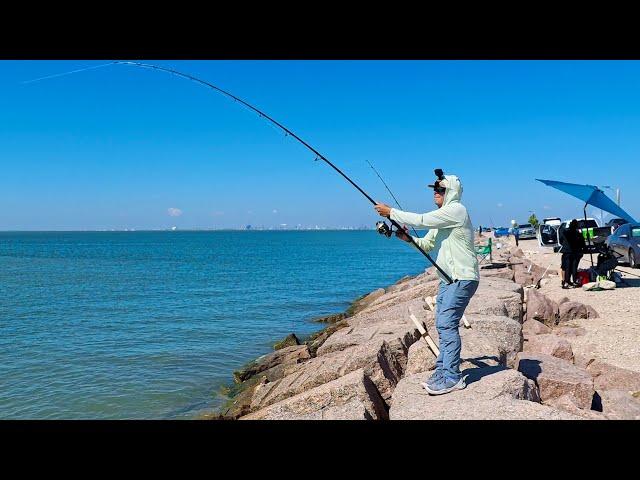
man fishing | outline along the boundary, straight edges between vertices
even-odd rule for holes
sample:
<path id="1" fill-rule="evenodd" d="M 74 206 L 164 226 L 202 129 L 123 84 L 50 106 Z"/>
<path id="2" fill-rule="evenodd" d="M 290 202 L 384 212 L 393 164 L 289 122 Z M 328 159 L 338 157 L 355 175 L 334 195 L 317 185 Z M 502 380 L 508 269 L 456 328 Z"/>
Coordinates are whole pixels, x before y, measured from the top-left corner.
<path id="1" fill-rule="evenodd" d="M 434 197 L 440 210 L 421 215 L 391 209 L 387 205 L 379 204 L 339 168 L 317 150 L 293 132 L 264 112 L 238 97 L 209 82 L 176 70 L 156 65 L 126 61 L 114 61 L 107 64 L 55 75 L 57 77 L 95 68 L 100 68 L 112 65 L 126 65 L 159 71 L 190 80 L 213 90 L 245 106 L 301 144 L 338 173 L 365 197 L 384 216 L 389 217 L 396 228 L 401 228 L 400 222 L 417 226 L 425 226 L 431 229 L 424 238 L 411 237 L 401 233 L 395 233 L 398 237 L 408 241 L 432 263 L 443 281 L 438 298 L 438 318 L 441 346 L 441 353 L 436 371 L 429 380 L 430 392 L 445 393 L 465 386 L 459 370 L 461 344 L 457 326 L 466 306 L 478 285 L 479 273 L 474 251 L 472 225 L 464 207 L 458 202 L 463 189 L 455 176 L 444 176 L 441 170 L 436 170 L 439 180 L 433 185 Z M 441 262 L 446 262 L 443 269 L 424 249 L 435 249 Z M 391 231 L 384 221 L 381 233 L 390 236 Z M 40 81 L 54 76 L 48 76 L 26 82 Z"/>
<path id="2" fill-rule="evenodd" d="M 459 333 L 459 324 L 465 309 L 478 287 L 479 281 L 479 268 L 474 247 L 474 232 L 466 207 L 460 203 L 463 187 L 457 176 L 443 174 L 441 170 L 436 170 L 437 180 L 428 188 L 433 188 L 434 201 L 438 209 L 424 214 L 417 214 L 392 208 L 385 204 L 377 203 L 374 208 L 381 215 L 402 224 L 418 228 L 423 227 L 430 229 L 424 237 L 411 237 L 415 243 L 426 252 L 433 250 L 437 252 L 436 263 L 453 279 L 453 283 L 448 284 L 442 279 L 446 278 L 439 272 L 440 281 L 437 299 L 436 327 L 438 331 L 440 354 L 437 359 L 435 371 L 427 381 L 422 384 L 430 395 L 439 395 L 466 388 L 466 382 L 459 369 L 461 348 L 461 339 Z M 411 242 L 405 226 L 405 231 L 396 231 L 396 236 L 404 241 Z"/>

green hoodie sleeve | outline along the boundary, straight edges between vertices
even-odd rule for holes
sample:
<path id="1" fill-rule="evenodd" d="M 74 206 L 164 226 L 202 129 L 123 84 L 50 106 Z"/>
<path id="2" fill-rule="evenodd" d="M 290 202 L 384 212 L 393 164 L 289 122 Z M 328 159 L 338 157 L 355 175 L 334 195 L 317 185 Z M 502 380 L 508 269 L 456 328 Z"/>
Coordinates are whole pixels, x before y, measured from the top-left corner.
<path id="1" fill-rule="evenodd" d="M 446 175 L 444 184 L 446 191 L 442 207 L 431 212 L 420 214 L 391 209 L 389 217 L 399 224 L 410 225 L 419 228 L 429 228 L 428 232 L 423 238 L 412 237 L 416 244 L 426 252 L 438 251 L 435 261 L 443 271 L 453 279 L 479 281 L 479 267 L 475 252 L 473 227 L 465 206 L 460 203 L 462 192 L 462 185 L 456 175 Z M 445 280 L 442 274 L 437 272 L 441 279 Z"/>
<path id="2" fill-rule="evenodd" d="M 463 226 L 466 216 L 466 209 L 458 203 L 451 203 L 429 213 L 417 214 L 403 211 L 392 208 L 390 214 L 390 218 L 400 223 L 418 228 L 423 227 L 434 229 L 453 228 Z"/>
<path id="3" fill-rule="evenodd" d="M 438 231 L 433 229 L 428 231 L 424 237 L 420 237 L 412 236 L 414 241 L 421 249 L 427 253 L 432 250 L 435 245 L 435 238 Z M 413 244 L 410 245 L 414 248 L 416 247 Z"/>

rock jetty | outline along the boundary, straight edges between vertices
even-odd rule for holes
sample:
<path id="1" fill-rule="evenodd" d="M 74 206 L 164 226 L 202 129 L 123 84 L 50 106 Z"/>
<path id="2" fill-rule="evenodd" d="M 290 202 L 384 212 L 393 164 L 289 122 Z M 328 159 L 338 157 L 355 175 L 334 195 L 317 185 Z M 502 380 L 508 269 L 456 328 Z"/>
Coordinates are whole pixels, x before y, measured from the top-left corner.
<path id="1" fill-rule="evenodd" d="M 572 318 L 588 318 L 597 321 L 597 314 L 590 306 L 564 299 L 557 303 L 540 294 L 534 286 L 543 276 L 545 270 L 523 258 L 521 250 L 507 247 L 494 251 L 491 268 L 482 268 L 480 285 L 466 312 L 471 328 L 460 328 L 463 343 L 461 368 L 467 377 L 467 389 L 440 396 L 429 396 L 420 384 L 435 366 L 435 357 L 409 316 L 410 312 L 424 325 L 436 344 L 438 340 L 434 315 L 425 303 L 425 297 L 436 295 L 439 281 L 432 268 L 414 277 L 406 277 L 386 289 L 378 289 L 356 300 L 346 312 L 321 319 L 329 326 L 305 340 L 292 336 L 277 346 L 277 350 L 258 359 L 234 374 L 237 384 L 235 396 L 217 418 L 248 420 L 342 419 L 347 420 L 508 419 L 640 419 L 640 373 L 612 366 L 598 360 L 574 355 L 570 339 L 585 333 L 569 324 Z"/>

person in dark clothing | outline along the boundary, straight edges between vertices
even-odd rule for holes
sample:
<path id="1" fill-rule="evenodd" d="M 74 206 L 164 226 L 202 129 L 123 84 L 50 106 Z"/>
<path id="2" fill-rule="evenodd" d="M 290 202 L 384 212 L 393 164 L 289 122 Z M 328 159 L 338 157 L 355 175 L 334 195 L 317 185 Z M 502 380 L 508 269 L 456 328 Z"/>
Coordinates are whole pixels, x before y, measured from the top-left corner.
<path id="1" fill-rule="evenodd" d="M 558 233 L 558 237 L 561 248 L 559 249 L 562 253 L 561 257 L 562 283 L 562 289 L 568 288 L 569 278 L 570 280 L 571 264 L 571 245 L 569 241 L 570 235 L 569 230 L 569 226 L 564 223 L 559 228 Z"/>
<path id="2" fill-rule="evenodd" d="M 582 253 L 584 246 L 584 240 L 577 229 L 577 220 L 572 220 L 568 227 L 561 226 L 559 232 L 562 255 L 561 262 L 561 267 L 563 272 L 562 289 L 578 286 L 577 279 L 577 271 L 579 259 L 582 257 Z"/>
<path id="3" fill-rule="evenodd" d="M 573 219 L 572 223 L 575 222 L 575 241 L 572 266 L 572 277 L 573 283 L 576 287 L 580 287 L 581 285 L 579 282 L 577 273 L 580 261 L 582 257 L 586 247 L 586 243 L 584 238 L 582 234 L 577 229 L 577 221 Z"/>

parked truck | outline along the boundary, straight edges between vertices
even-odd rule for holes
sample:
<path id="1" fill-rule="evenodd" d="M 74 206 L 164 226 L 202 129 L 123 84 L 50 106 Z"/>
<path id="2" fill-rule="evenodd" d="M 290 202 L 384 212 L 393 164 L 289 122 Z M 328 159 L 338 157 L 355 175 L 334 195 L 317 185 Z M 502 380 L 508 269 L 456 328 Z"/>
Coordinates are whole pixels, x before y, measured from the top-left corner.
<path id="1" fill-rule="evenodd" d="M 539 245 L 543 247 L 551 247 L 556 251 L 560 250 L 559 233 L 560 228 L 563 224 L 566 229 L 573 218 L 562 222 L 557 216 L 552 218 L 545 218 L 539 226 L 537 234 Z M 595 218 L 576 218 L 578 225 L 578 232 L 582 234 L 587 244 L 587 250 L 594 250 L 588 246 L 589 243 L 594 244 L 604 243 L 611 232 L 611 228 L 608 226 L 601 227 Z"/>

